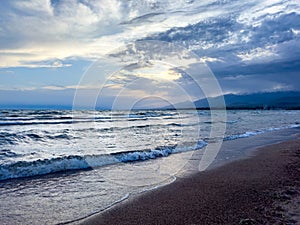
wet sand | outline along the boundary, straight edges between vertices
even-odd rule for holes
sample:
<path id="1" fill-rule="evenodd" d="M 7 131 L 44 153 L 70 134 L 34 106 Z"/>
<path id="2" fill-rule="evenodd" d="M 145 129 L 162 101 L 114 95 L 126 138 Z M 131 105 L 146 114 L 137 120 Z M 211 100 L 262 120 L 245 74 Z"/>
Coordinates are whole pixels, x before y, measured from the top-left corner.
<path id="1" fill-rule="evenodd" d="M 264 147 L 257 149 L 253 157 L 248 158 L 233 162 L 211 170 L 197 173 L 187 177 L 178 178 L 176 182 L 158 189 L 154 190 L 128 200 L 108 210 L 89 218 L 82 222 L 82 224 L 128 224 L 132 225 L 137 224 L 179 224 L 183 225 L 188 224 L 281 224 L 300 224 L 300 140 L 298 139 Z"/>

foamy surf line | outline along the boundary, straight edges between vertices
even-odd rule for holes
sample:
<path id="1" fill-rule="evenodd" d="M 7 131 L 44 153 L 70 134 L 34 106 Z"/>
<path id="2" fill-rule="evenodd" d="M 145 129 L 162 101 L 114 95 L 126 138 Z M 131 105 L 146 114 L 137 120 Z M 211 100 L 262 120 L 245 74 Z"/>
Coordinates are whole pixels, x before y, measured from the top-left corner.
<path id="1" fill-rule="evenodd" d="M 88 169 L 110 165 L 119 163 L 123 163 L 139 161 L 143 161 L 162 157 L 166 157 L 171 154 L 195 150 L 200 149 L 207 145 L 207 143 L 203 141 L 199 141 L 196 145 L 183 148 L 178 148 L 175 146 L 171 146 L 159 147 L 153 150 L 135 151 L 113 153 L 100 155 L 96 155 L 78 156 L 79 155 L 60 157 L 56 158 L 39 160 L 33 161 L 21 161 L 14 163 L 0 166 L 0 180 L 4 180 L 14 178 L 29 177 L 72 170 L 79 170 Z"/>
<path id="2" fill-rule="evenodd" d="M 222 140 L 226 141 L 233 140 L 241 138 L 245 138 L 262 134 L 269 132 L 280 130 L 288 129 L 292 128 L 296 128 L 300 127 L 300 125 L 298 124 L 293 124 L 291 125 L 279 127 L 275 127 L 267 128 L 259 130 L 253 131 L 248 131 L 244 133 L 239 134 L 235 134 L 227 136 Z"/>
<path id="3" fill-rule="evenodd" d="M 40 159 L 33 161 L 20 161 L 9 164 L 0 165 L 0 180 L 29 177 L 73 170 L 79 170 L 90 169 L 120 163 L 124 163 L 142 161 L 164 157 L 168 157 L 170 155 L 189 151 L 193 151 L 202 149 L 209 143 L 201 140 L 196 145 L 179 148 L 175 146 L 168 146 L 158 147 L 152 150 L 121 152 L 98 155 L 89 155 L 83 156 L 73 155 L 49 159 Z M 231 135 L 224 138 L 224 141 L 229 141 L 242 138 L 246 138 L 269 132 L 300 127 L 300 124 L 292 124 L 292 125 L 274 128 L 268 128 L 260 130 Z"/>

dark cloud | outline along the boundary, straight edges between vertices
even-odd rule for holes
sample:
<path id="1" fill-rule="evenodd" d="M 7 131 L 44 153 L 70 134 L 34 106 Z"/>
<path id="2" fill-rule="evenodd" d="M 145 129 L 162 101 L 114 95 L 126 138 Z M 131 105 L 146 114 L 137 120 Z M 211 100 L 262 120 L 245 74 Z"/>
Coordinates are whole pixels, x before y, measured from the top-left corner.
<path id="1" fill-rule="evenodd" d="M 296 75 L 300 73 L 300 35 L 297 33 L 300 28 L 300 15 L 294 12 L 288 13 L 278 12 L 273 14 L 265 13 L 259 17 L 259 24 L 255 24 L 243 23 L 238 19 L 241 14 L 237 13 L 207 20 L 189 26 L 178 28 L 172 28 L 166 32 L 151 36 L 146 39 L 151 40 L 153 39 L 158 40 L 176 43 L 192 50 L 200 57 L 208 57 L 217 59 L 220 61 L 208 62 L 208 64 L 216 76 L 220 81 L 224 90 L 235 92 L 255 92 L 268 90 L 285 89 L 299 89 L 300 85 L 300 77 Z"/>

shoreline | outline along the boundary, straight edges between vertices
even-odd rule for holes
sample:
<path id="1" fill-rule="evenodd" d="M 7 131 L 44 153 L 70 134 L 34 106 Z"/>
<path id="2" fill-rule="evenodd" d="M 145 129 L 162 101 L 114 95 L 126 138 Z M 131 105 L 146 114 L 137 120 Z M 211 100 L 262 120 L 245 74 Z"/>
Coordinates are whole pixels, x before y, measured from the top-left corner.
<path id="1" fill-rule="evenodd" d="M 100 213 L 83 220 L 80 224 L 217 224 L 239 224 L 242 220 L 251 222 L 247 224 L 258 224 L 279 222 L 286 221 L 290 222 L 296 221 L 300 222 L 300 218 L 297 205 L 300 194 L 297 190 L 300 186 L 299 182 L 294 182 L 300 179 L 300 167 L 299 163 L 300 153 L 300 140 L 298 139 L 260 147 L 256 150 L 251 152 L 250 157 L 236 160 L 206 171 L 193 174 L 186 177 L 178 177 L 176 181 L 168 185 L 141 194 L 128 199 Z M 295 208 L 291 214 L 296 215 L 296 219 L 288 218 L 288 209 Z M 286 202 L 282 205 L 283 200 L 289 201 L 290 207 Z M 294 168 L 296 172 L 293 173 L 291 168 Z"/>

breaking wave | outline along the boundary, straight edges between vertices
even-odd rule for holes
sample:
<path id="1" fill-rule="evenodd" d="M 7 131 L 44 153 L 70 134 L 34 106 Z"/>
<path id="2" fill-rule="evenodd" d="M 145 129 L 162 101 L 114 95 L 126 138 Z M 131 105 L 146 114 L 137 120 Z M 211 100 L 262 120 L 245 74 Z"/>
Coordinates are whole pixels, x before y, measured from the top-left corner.
<path id="1" fill-rule="evenodd" d="M 203 141 L 199 141 L 196 145 L 184 148 L 178 148 L 175 146 L 168 146 L 158 147 L 152 150 L 137 151 L 133 151 L 113 153 L 100 155 L 93 155 L 79 156 L 77 155 L 67 156 L 49 159 L 41 159 L 33 161 L 21 161 L 10 164 L 2 165 L 0 167 L 0 180 L 4 180 L 12 178 L 28 177 L 33 176 L 42 175 L 59 172 L 71 170 L 79 170 L 92 168 L 104 166 L 119 163 L 124 163 L 154 159 L 161 157 L 165 157 L 171 154 L 176 153 L 195 150 L 200 149 L 207 145 L 207 143 Z"/>

